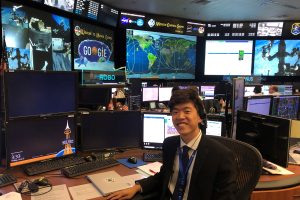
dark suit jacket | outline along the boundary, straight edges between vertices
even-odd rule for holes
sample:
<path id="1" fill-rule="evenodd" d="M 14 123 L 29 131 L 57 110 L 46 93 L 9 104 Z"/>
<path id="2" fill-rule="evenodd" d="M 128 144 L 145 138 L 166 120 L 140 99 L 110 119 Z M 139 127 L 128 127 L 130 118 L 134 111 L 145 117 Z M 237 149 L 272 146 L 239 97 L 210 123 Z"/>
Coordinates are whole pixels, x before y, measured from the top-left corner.
<path id="1" fill-rule="evenodd" d="M 198 146 L 189 189 L 188 200 L 234 200 L 236 191 L 236 168 L 233 155 L 229 149 L 210 138 L 204 135 L 203 134 Z M 168 186 L 170 178 L 173 172 L 173 166 L 177 148 L 180 144 L 180 140 L 179 135 L 165 139 L 163 146 L 163 164 L 160 172 L 155 175 L 143 180 L 139 181 L 144 194 L 152 192 L 158 192 L 161 200 L 170 198 Z"/>

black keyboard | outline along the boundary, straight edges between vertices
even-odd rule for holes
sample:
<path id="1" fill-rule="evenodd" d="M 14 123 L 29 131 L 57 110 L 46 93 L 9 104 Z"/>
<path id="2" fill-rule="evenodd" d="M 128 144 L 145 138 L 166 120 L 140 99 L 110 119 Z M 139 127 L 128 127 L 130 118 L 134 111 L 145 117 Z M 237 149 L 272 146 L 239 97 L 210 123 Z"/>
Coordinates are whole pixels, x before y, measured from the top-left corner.
<path id="1" fill-rule="evenodd" d="M 106 168 L 114 166 L 119 164 L 120 163 L 116 160 L 112 158 L 107 159 L 101 160 L 101 159 L 88 162 L 79 164 L 77 165 L 66 167 L 61 169 L 62 174 L 63 174 L 67 177 L 73 177 L 77 176 L 91 172 Z"/>
<path id="2" fill-rule="evenodd" d="M 159 161 L 160 163 L 163 159 L 162 153 L 161 152 L 157 153 L 153 153 L 147 152 L 149 153 L 144 153 L 143 156 L 143 161 L 148 162 L 154 162 Z"/>
<path id="3" fill-rule="evenodd" d="M 70 156 L 59 158 L 48 160 L 43 161 L 29 164 L 24 166 L 23 169 L 27 175 L 34 175 L 55 170 L 60 169 L 64 167 L 70 166 L 86 162 L 83 157 L 75 156 L 77 155 L 74 155 Z"/>
<path id="4" fill-rule="evenodd" d="M 14 175 L 8 174 L 0 174 L 0 187 L 1 187 L 11 184 L 16 183 L 17 181 L 16 177 L 12 176 Z"/>

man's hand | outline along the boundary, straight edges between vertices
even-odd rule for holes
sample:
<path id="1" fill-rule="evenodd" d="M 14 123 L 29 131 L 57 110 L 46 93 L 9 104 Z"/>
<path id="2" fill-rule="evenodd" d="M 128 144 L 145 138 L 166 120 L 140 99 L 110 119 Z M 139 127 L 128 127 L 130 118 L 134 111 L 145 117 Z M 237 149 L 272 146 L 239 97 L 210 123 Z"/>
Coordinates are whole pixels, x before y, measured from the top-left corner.
<path id="1" fill-rule="evenodd" d="M 133 187 L 118 191 L 113 193 L 106 197 L 107 200 L 123 200 L 132 199 L 135 195 L 137 193 L 141 191 L 141 186 L 138 184 L 134 185 Z"/>

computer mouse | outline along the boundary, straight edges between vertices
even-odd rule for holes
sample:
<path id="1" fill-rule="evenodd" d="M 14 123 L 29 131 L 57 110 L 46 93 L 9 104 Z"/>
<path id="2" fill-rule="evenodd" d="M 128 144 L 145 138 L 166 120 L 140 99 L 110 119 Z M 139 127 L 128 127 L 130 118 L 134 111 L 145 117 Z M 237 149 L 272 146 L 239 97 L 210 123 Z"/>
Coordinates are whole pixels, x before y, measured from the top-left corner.
<path id="1" fill-rule="evenodd" d="M 84 157 L 84 158 L 86 162 L 90 162 L 94 160 L 92 156 L 88 156 Z"/>
<path id="2" fill-rule="evenodd" d="M 137 163 L 137 158 L 132 156 L 133 157 L 129 157 L 127 161 L 130 163 L 135 164 Z"/>
<path id="3" fill-rule="evenodd" d="M 293 153 L 298 154 L 300 154 L 300 150 L 299 149 L 295 149 L 293 152 Z"/>

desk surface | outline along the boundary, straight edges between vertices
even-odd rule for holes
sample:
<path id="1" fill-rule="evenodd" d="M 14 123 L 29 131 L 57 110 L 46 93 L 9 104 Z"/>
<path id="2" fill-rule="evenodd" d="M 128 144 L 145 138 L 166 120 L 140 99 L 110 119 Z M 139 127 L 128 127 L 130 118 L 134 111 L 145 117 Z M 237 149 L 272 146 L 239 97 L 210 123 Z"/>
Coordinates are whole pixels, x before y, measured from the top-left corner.
<path id="1" fill-rule="evenodd" d="M 19 182 L 29 178 L 30 179 L 34 179 L 43 176 L 45 177 L 54 185 L 66 184 L 68 188 L 69 187 L 89 183 L 89 182 L 86 178 L 87 174 L 73 178 L 67 178 L 59 172 L 60 170 L 53 171 L 34 176 L 27 176 L 20 167 L 16 167 L 4 171 L 4 173 L 9 173 L 14 174 L 17 178 Z M 294 165 L 289 165 L 288 169 L 296 174 L 284 176 L 280 175 L 262 175 L 260 179 L 260 183 L 270 183 L 276 181 L 296 178 L 300 176 L 300 166 Z M 90 174 L 102 172 L 107 171 L 114 170 L 122 176 L 130 175 L 136 173 L 135 170 L 126 167 L 120 164 L 120 165 L 89 173 Z M 146 150 L 134 149 L 122 153 L 116 154 L 115 157 L 116 159 L 121 158 L 126 158 L 130 156 L 134 156 L 140 158 L 142 157 L 142 153 Z M 4 194 L 15 190 L 14 185 L 10 185 L 0 188 L 0 192 Z M 251 199 L 254 200 L 255 194 L 260 194 L 265 191 L 254 191 Z M 26 200 L 30 200 L 30 196 L 22 195 L 22 199 Z M 100 200 L 106 198 L 96 198 Z"/>
<path id="2" fill-rule="evenodd" d="M 53 171 L 41 174 L 34 176 L 27 176 L 20 167 L 16 167 L 4 171 L 4 172 L 1 173 L 8 173 L 12 174 L 16 176 L 18 180 L 18 182 L 20 182 L 26 179 L 34 179 L 42 176 L 47 178 L 50 182 L 52 185 L 56 185 L 65 184 L 69 187 L 74 186 L 90 183 L 86 178 L 87 174 L 76 177 L 74 178 L 67 178 L 63 175 L 61 174 L 60 170 Z M 121 164 L 116 166 L 96 171 L 89 173 L 88 174 L 92 174 L 102 172 L 114 170 L 119 174 L 123 176 L 134 174 L 136 173 L 134 169 L 130 169 Z M 125 158 L 131 156 L 135 156 L 141 159 L 142 153 L 146 150 L 134 149 L 133 150 L 127 151 L 123 153 L 117 154 L 115 156 L 116 159 L 121 158 Z M 12 191 L 16 191 L 13 185 L 10 185 L 0 188 L 0 193 L 5 194 Z M 30 200 L 31 198 L 30 196 L 22 195 L 22 199 L 25 200 Z M 95 198 L 101 200 L 106 198 Z"/>

